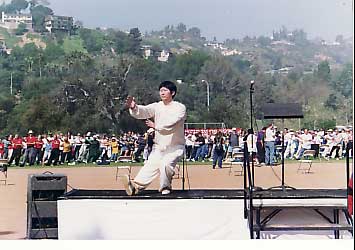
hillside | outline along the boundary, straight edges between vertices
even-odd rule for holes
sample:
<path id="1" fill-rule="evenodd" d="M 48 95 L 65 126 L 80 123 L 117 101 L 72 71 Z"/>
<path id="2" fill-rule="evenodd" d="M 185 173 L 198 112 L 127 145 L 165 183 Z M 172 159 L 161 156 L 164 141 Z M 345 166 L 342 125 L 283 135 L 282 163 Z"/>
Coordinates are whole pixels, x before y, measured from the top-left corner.
<path id="1" fill-rule="evenodd" d="M 171 28 L 142 35 L 137 27 L 127 32 L 111 29 L 93 29 L 81 28 L 76 35 L 40 33 L 33 33 L 17 37 L 0 28 L 0 34 L 7 47 L 12 49 L 10 54 L 4 53 L 0 56 L 0 111 L 4 118 L 0 123 L 0 130 L 3 134 L 15 131 L 24 132 L 30 127 L 37 131 L 84 131 L 113 132 L 144 129 L 144 124 L 132 119 L 120 108 L 128 94 L 136 96 L 142 104 L 157 100 L 156 88 L 160 81 L 167 79 L 180 82 L 177 99 L 188 107 L 188 122 L 223 122 L 230 127 L 247 127 L 249 123 L 249 114 L 248 87 L 251 80 L 255 80 L 255 113 L 258 117 L 264 102 L 300 102 L 304 108 L 305 116 L 301 123 L 292 120 L 285 125 L 290 127 L 329 128 L 338 125 L 352 124 L 352 41 L 341 37 L 330 45 L 321 40 L 308 40 L 306 34 L 298 30 L 286 32 L 293 35 L 284 36 L 285 30 L 275 33 L 272 39 L 264 36 L 239 39 L 230 39 L 223 42 L 208 41 L 200 35 L 198 28 L 183 29 Z M 206 107 L 206 82 L 208 82 L 210 107 Z M 11 77 L 13 94 L 8 90 Z M 264 123 L 269 121 L 258 121 Z"/>

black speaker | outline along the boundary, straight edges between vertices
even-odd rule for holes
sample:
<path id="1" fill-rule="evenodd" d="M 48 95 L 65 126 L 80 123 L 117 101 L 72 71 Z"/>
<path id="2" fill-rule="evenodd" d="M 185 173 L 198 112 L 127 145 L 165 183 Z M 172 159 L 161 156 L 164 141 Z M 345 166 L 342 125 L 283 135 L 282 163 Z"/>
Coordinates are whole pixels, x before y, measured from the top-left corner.
<path id="1" fill-rule="evenodd" d="M 45 173 L 41 174 L 33 174 L 28 176 L 27 203 L 27 239 L 58 239 L 58 228 L 57 205 L 58 196 L 59 197 L 66 193 L 67 189 L 67 176 L 60 174 Z"/>

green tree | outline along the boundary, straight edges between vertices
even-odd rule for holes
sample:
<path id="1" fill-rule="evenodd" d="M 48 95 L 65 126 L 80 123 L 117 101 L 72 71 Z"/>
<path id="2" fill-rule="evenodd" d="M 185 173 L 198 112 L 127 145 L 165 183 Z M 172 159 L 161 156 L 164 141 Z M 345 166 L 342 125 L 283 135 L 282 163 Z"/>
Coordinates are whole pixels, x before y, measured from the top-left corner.
<path id="1" fill-rule="evenodd" d="M 19 36 L 21 36 L 28 31 L 26 24 L 22 23 L 20 23 L 15 31 L 15 34 Z"/>
<path id="2" fill-rule="evenodd" d="M 332 87 L 337 91 L 341 93 L 345 98 L 349 98 L 352 96 L 353 92 L 353 65 L 350 63 L 349 63 L 345 65 L 345 66 L 342 70 L 339 75 L 337 75 L 332 83 Z"/>
<path id="3" fill-rule="evenodd" d="M 330 67 L 328 61 L 323 61 L 318 64 L 317 72 L 317 76 L 322 80 L 329 82 L 331 78 L 330 71 Z"/>
<path id="4" fill-rule="evenodd" d="M 83 28 L 79 30 L 79 34 L 84 43 L 84 45 L 88 52 L 93 53 L 98 53 L 106 46 L 106 42 L 104 34 L 101 32 L 100 31 Z"/>
<path id="5" fill-rule="evenodd" d="M 59 45 L 55 43 L 51 42 L 52 43 L 48 43 L 44 51 L 44 59 L 49 62 L 57 60 L 64 56 L 64 49 Z"/>
<path id="6" fill-rule="evenodd" d="M 272 40 L 268 37 L 263 36 L 259 36 L 261 37 L 258 37 L 257 41 L 261 46 L 265 47 L 270 45 Z"/>
<path id="7" fill-rule="evenodd" d="M 131 28 L 129 34 L 129 41 L 128 48 L 127 52 L 129 52 L 135 55 L 140 56 L 141 56 L 141 45 L 142 39 L 141 34 L 138 28 Z"/>
<path id="8" fill-rule="evenodd" d="M 36 5 L 31 7 L 31 12 L 33 20 L 33 27 L 35 31 L 40 32 L 44 32 L 45 30 L 44 24 L 45 22 L 45 17 L 49 15 L 53 15 L 54 14 L 53 10 L 48 7 L 41 5 Z"/>
<path id="9" fill-rule="evenodd" d="M 330 94 L 325 103 L 325 106 L 329 108 L 330 108 L 335 111 L 336 110 L 337 110 L 340 103 L 339 97 L 336 94 L 332 93 L 333 94 Z"/>
<path id="10" fill-rule="evenodd" d="M 180 35 L 185 33 L 187 29 L 185 24 L 181 23 L 179 23 L 176 28 L 176 29 L 180 34 Z"/>
<path id="11" fill-rule="evenodd" d="M 176 57 L 174 62 L 169 65 L 172 67 L 167 67 L 166 70 L 166 77 L 178 79 L 182 79 L 186 82 L 192 82 L 197 78 L 195 77 L 199 74 L 202 67 L 209 57 L 206 53 L 198 51 L 191 51 L 190 53 L 182 55 L 180 55 Z"/>
<path id="12" fill-rule="evenodd" d="M 23 10 L 27 8 L 29 4 L 26 0 L 12 0 L 10 4 L 16 12 L 21 12 L 21 10 Z"/>
<path id="13" fill-rule="evenodd" d="M 200 29 L 196 27 L 191 27 L 193 28 L 188 29 L 187 33 L 191 38 L 196 39 L 200 39 L 201 37 L 201 33 Z"/>
<path id="14" fill-rule="evenodd" d="M 111 41 L 112 47 L 113 48 L 118 52 L 123 53 L 127 52 L 129 48 L 129 45 L 130 41 L 128 35 L 121 31 L 110 31 L 108 36 L 108 40 Z"/>

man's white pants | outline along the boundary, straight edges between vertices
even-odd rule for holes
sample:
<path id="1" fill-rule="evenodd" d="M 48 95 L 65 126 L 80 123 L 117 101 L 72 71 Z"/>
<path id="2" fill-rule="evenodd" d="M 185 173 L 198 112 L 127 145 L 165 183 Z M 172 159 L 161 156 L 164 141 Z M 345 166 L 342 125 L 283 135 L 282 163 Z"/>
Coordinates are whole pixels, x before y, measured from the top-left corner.
<path id="1" fill-rule="evenodd" d="M 160 187 L 159 191 L 162 191 L 164 189 L 171 189 L 171 184 L 174 173 L 174 169 L 177 163 L 184 154 L 184 145 L 180 146 L 168 147 L 166 150 L 162 151 L 154 147 L 148 159 L 133 181 L 138 187 L 138 189 L 145 189 L 160 173 Z"/>

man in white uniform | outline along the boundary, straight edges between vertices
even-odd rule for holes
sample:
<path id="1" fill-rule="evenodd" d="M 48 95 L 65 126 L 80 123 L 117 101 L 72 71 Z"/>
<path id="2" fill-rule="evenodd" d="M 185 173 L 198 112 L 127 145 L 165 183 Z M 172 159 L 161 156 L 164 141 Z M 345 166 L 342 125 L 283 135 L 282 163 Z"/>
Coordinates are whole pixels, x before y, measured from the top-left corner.
<path id="1" fill-rule="evenodd" d="M 130 114 L 137 119 L 146 119 L 146 125 L 155 130 L 154 146 L 149 158 L 145 163 L 143 167 L 133 180 L 129 180 L 128 175 L 122 177 L 121 179 L 128 195 L 133 195 L 144 189 L 160 174 L 160 186 L 159 191 L 164 195 L 169 194 L 171 190 L 171 184 L 174 173 L 174 169 L 179 159 L 183 156 L 185 147 L 184 124 L 186 117 L 186 107 L 182 104 L 173 100 L 177 91 L 176 85 L 172 82 L 168 81 L 164 81 L 159 85 L 160 102 L 153 103 L 146 106 L 137 105 L 133 97 L 127 97 L 126 105 L 129 109 Z M 152 117 L 154 121 L 150 120 Z"/>

